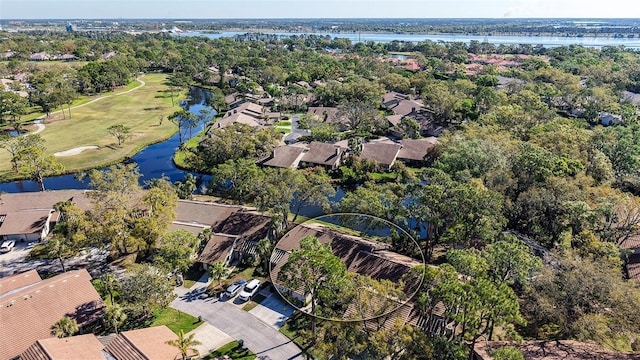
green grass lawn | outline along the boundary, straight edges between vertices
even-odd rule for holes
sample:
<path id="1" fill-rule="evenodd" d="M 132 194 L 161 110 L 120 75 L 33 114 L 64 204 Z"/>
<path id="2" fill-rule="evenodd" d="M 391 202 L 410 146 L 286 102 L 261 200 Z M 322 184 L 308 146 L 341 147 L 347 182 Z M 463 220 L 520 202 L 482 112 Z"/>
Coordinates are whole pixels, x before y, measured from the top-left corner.
<path id="1" fill-rule="evenodd" d="M 281 133 L 286 134 L 291 132 L 291 129 L 289 128 L 284 128 L 276 127 L 275 130 Z"/>
<path id="2" fill-rule="evenodd" d="M 202 324 L 202 322 L 198 322 L 197 318 L 169 307 L 155 312 L 154 313 L 154 320 L 150 326 L 154 326 L 165 325 L 175 333 L 178 334 L 182 330 L 187 333 Z"/>
<path id="3" fill-rule="evenodd" d="M 289 121 L 279 121 L 274 123 L 275 126 L 291 126 L 291 122 Z"/>
<path id="4" fill-rule="evenodd" d="M 47 152 L 51 154 L 81 146 L 96 145 L 99 149 L 85 151 L 77 155 L 57 158 L 69 173 L 103 166 L 121 161 L 124 157 L 131 156 L 146 146 L 166 139 L 178 130 L 174 124 L 166 120 L 159 124 L 160 115 L 165 117 L 178 109 L 178 105 L 172 106 L 171 99 L 165 93 L 166 74 L 148 74 L 142 78 L 146 85 L 126 94 L 108 97 L 82 107 L 71 110 L 72 118 L 63 121 L 61 113 L 43 121 L 46 127 L 40 134 L 46 142 Z M 123 124 L 131 128 L 131 137 L 121 147 L 117 147 L 117 140 L 107 132 L 107 127 L 119 124 Z M 9 152 L 0 151 L 0 177 L 4 176 L 8 179 L 15 176 L 10 170 Z M 130 88 L 140 85 L 135 82 L 129 85 Z M 122 92 L 128 90 L 124 88 L 117 91 Z"/>
<path id="5" fill-rule="evenodd" d="M 236 340 L 221 347 L 217 350 L 203 358 L 206 359 L 212 359 L 221 356 L 225 355 L 229 356 L 232 360 L 251 360 L 256 358 L 256 355 L 248 349 L 243 350 L 239 343 Z"/>

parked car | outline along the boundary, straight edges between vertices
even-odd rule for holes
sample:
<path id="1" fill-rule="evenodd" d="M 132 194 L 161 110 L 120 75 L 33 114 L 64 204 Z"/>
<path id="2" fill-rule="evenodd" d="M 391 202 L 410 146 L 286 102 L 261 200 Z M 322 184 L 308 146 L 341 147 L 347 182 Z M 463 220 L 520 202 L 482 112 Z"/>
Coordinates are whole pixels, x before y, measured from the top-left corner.
<path id="1" fill-rule="evenodd" d="M 244 280 L 238 280 L 228 287 L 225 292 L 225 296 L 228 298 L 232 298 L 236 296 L 242 289 L 246 283 L 246 281 Z"/>
<path id="2" fill-rule="evenodd" d="M 4 241 L 0 246 L 0 253 L 6 253 L 12 251 L 15 246 L 15 241 L 7 240 L 8 241 Z"/>
<path id="3" fill-rule="evenodd" d="M 244 301 L 248 301 L 249 300 L 256 294 L 260 287 L 261 283 L 258 279 L 254 279 L 245 285 L 244 289 L 240 292 L 239 296 L 240 300 Z"/>

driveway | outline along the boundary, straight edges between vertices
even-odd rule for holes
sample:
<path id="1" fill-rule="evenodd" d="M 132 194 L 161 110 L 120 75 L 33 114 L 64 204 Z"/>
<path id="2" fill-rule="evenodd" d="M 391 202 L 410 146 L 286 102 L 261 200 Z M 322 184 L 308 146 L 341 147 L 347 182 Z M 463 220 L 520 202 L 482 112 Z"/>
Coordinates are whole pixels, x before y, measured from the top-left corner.
<path id="1" fill-rule="evenodd" d="M 248 312 L 269 325 L 278 330 L 283 326 L 285 321 L 293 314 L 294 308 L 281 299 L 276 293 L 271 294 L 253 309 Z"/>
<path id="2" fill-rule="evenodd" d="M 27 261 L 26 258 L 31 249 L 31 243 L 21 242 L 17 242 L 14 250 L 5 254 L 0 254 L 0 277 L 2 277 L 24 272 L 32 269 L 36 269 L 41 273 L 54 273 L 62 271 L 59 261 L 54 259 L 50 260 L 35 260 Z M 82 250 L 78 256 L 64 260 L 66 270 L 85 268 L 95 277 L 101 275 L 104 271 L 108 254 L 108 249 L 101 249 L 93 247 L 86 250 Z"/>
<path id="3" fill-rule="evenodd" d="M 257 355 L 258 359 L 286 360 L 291 359 L 303 359 L 300 348 L 278 331 L 247 312 L 229 302 L 211 298 L 202 299 L 198 295 L 202 293 L 202 288 L 194 286 L 188 293 L 177 289 L 178 297 L 171 303 L 171 307 L 196 316 L 200 316 L 215 327 L 236 339 L 243 339 L 246 346 Z"/>
<path id="4" fill-rule="evenodd" d="M 311 135 L 310 130 L 304 129 L 299 129 L 299 121 L 302 114 L 293 114 L 290 119 L 291 125 L 291 132 L 287 134 L 284 138 L 285 143 L 295 143 L 299 137 Z"/>

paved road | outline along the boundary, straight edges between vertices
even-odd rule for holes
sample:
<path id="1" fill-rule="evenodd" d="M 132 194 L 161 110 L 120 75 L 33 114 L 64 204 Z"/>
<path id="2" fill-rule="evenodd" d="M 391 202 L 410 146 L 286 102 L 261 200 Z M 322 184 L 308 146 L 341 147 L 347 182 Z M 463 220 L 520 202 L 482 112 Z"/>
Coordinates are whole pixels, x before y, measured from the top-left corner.
<path id="1" fill-rule="evenodd" d="M 214 326 L 236 339 L 243 339 L 246 346 L 257 355 L 258 359 L 286 360 L 291 359 L 303 359 L 300 348 L 279 332 L 240 308 L 230 303 L 231 300 L 223 301 L 216 299 L 201 299 L 196 296 L 191 296 L 184 290 L 179 288 L 175 290 L 180 294 L 172 303 L 171 307 L 196 316 L 200 316 Z M 200 294 L 201 288 L 191 288 L 191 293 Z"/>
<path id="2" fill-rule="evenodd" d="M 299 137 L 303 136 L 307 136 L 311 134 L 310 130 L 299 129 L 299 121 L 302 114 L 293 114 L 290 119 L 291 123 L 291 132 L 285 136 L 284 141 L 287 143 L 292 143 L 296 142 Z"/>

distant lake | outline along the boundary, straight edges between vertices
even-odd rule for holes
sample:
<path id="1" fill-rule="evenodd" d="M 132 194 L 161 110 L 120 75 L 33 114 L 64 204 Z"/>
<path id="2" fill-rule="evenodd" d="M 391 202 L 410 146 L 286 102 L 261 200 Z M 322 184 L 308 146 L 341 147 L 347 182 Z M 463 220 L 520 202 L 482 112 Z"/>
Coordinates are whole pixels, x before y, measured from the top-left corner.
<path id="1" fill-rule="evenodd" d="M 282 32 L 265 32 L 264 34 L 276 35 L 283 37 L 310 34 L 321 36 L 328 36 L 331 38 L 346 38 L 353 42 L 368 41 L 387 43 L 396 40 L 416 43 L 422 41 L 429 40 L 435 42 L 463 42 L 468 44 L 473 40 L 481 42 L 485 41 L 497 45 L 503 44 L 508 45 L 528 44 L 529 45 L 541 45 L 545 47 L 555 47 L 573 45 L 581 45 L 587 47 L 600 48 L 606 46 L 617 46 L 622 45 L 627 48 L 636 49 L 640 49 L 640 38 L 587 37 L 538 36 L 493 36 L 450 34 L 400 34 L 378 33 L 330 33 L 324 32 L 304 33 Z M 214 39 L 246 34 L 248 32 L 233 32 L 211 33 L 188 32 L 188 33 L 175 34 L 179 36 L 202 36 Z"/>

